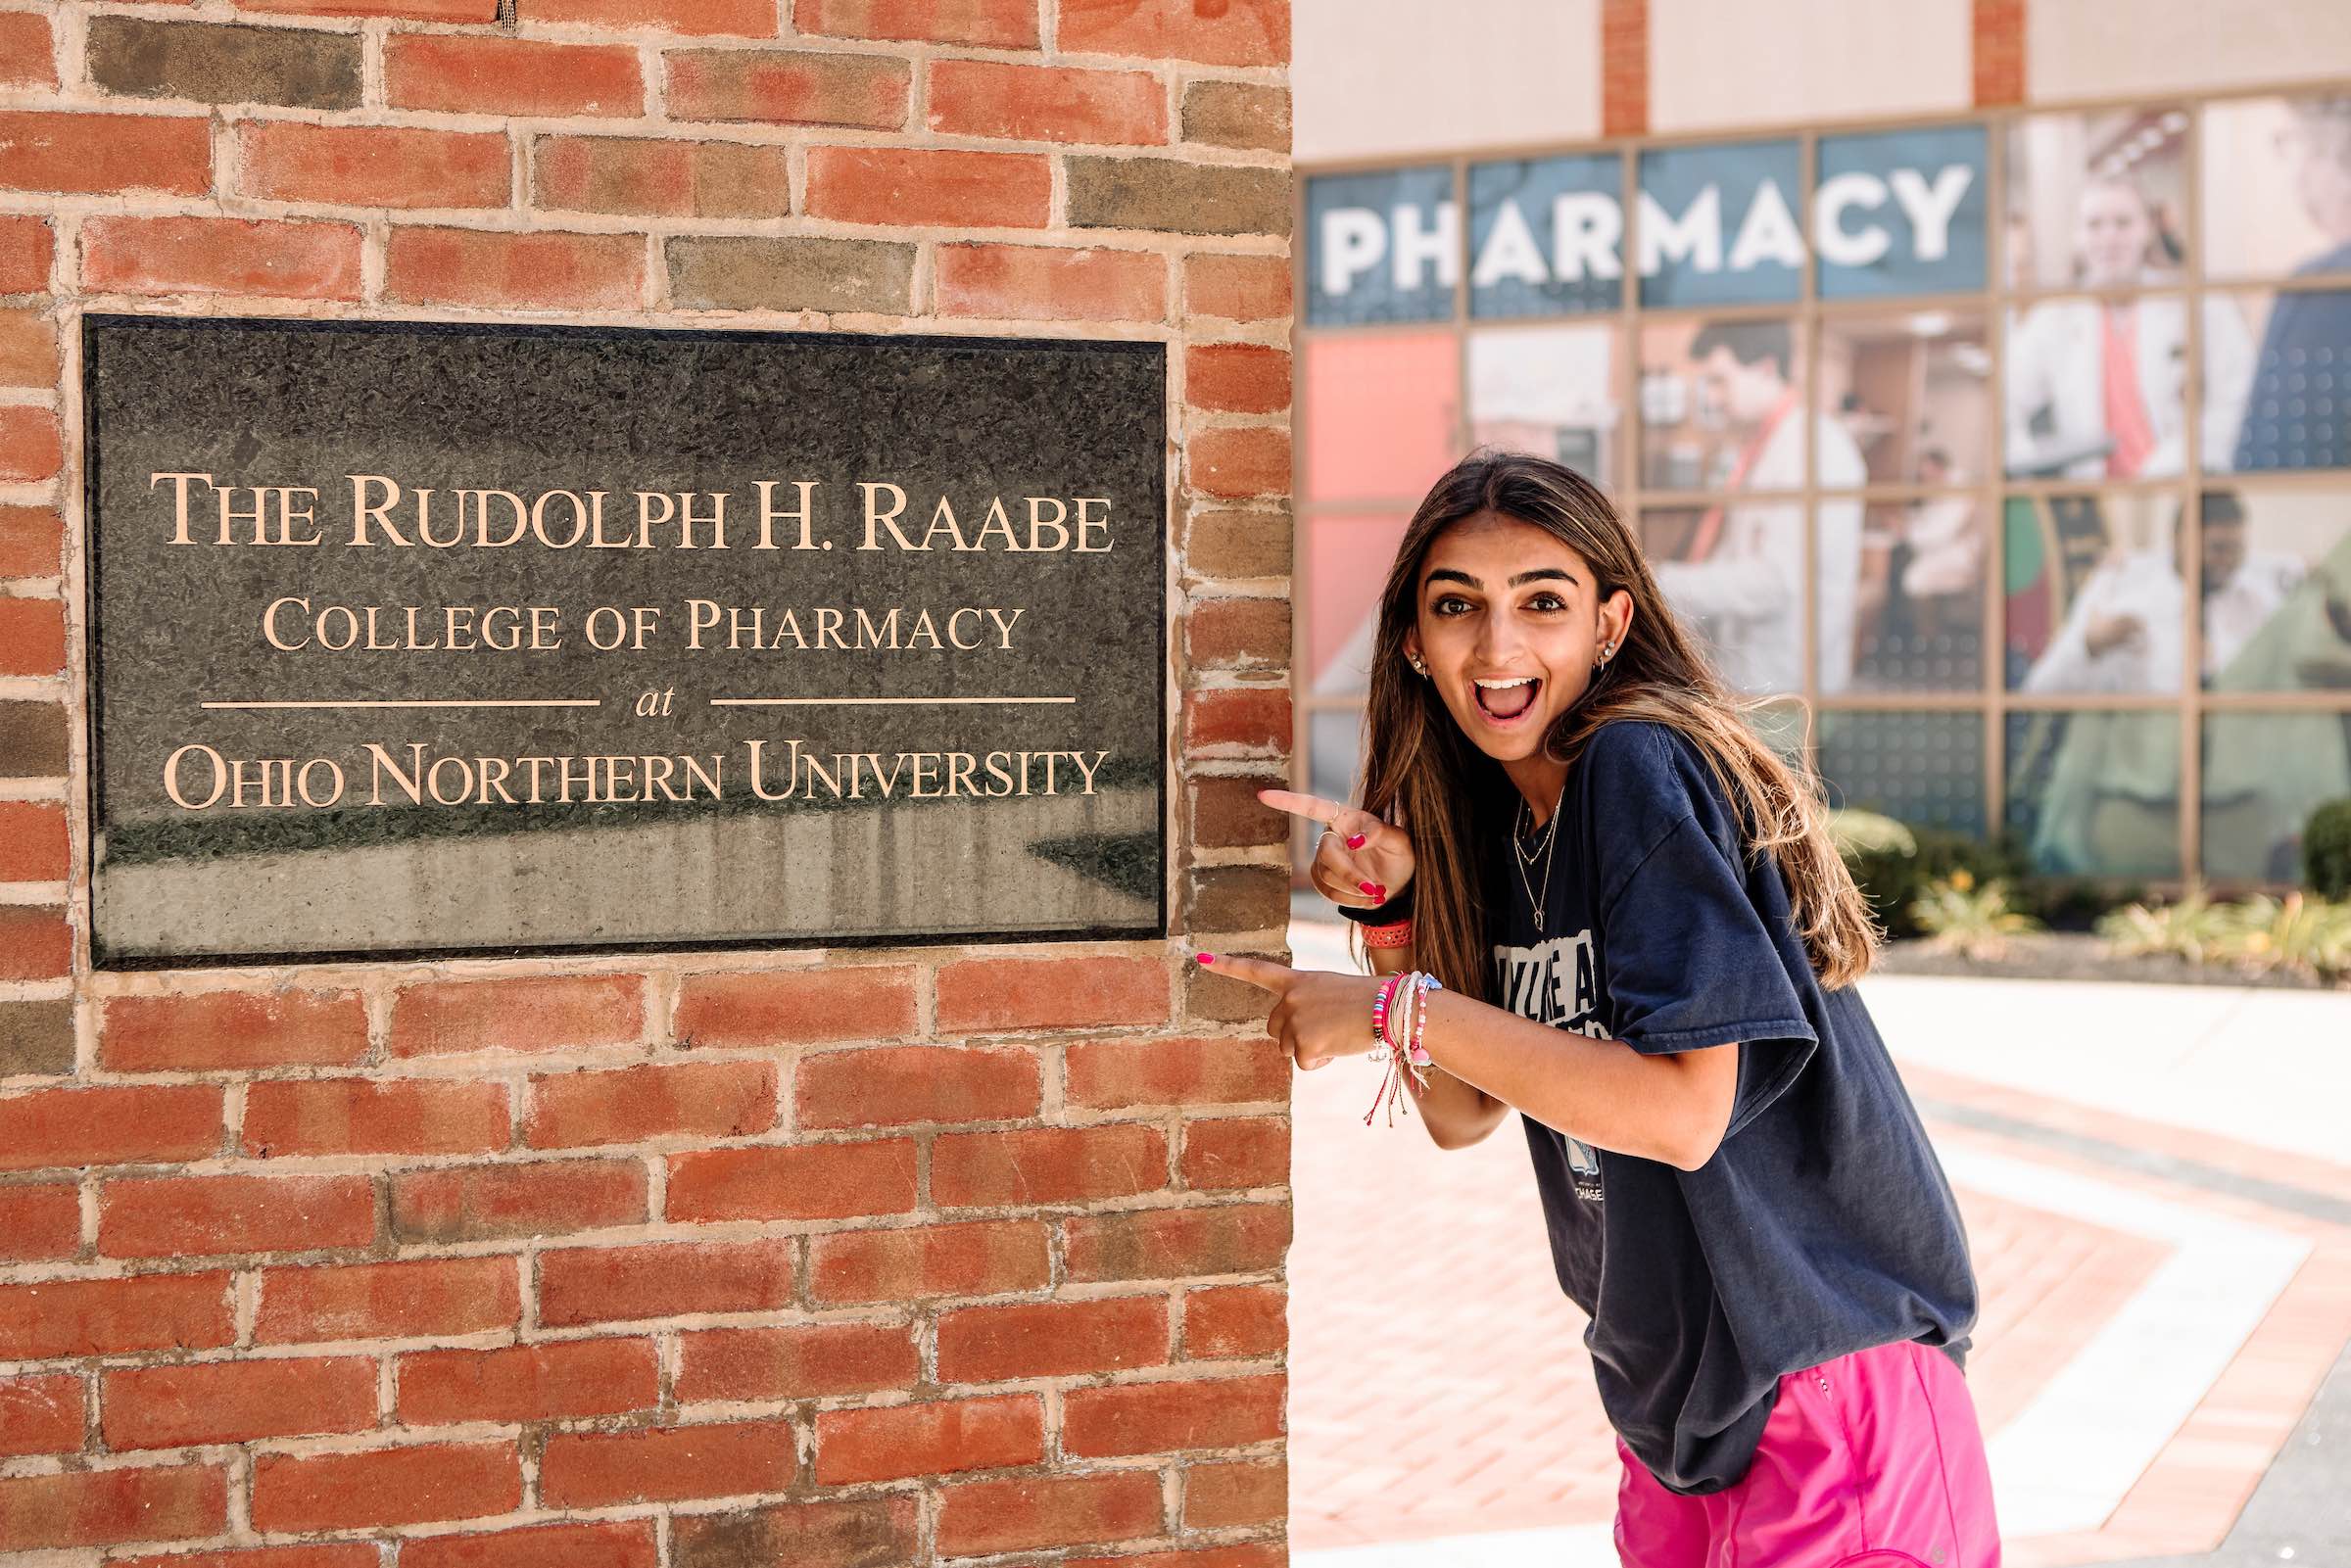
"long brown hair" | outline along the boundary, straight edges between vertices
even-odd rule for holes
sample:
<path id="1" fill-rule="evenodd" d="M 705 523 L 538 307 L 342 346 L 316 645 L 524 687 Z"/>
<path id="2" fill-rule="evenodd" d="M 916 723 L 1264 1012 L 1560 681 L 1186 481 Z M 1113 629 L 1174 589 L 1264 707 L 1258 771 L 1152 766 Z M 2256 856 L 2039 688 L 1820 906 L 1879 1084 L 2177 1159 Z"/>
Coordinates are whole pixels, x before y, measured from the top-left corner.
<path id="1" fill-rule="evenodd" d="M 1415 960 L 1449 986 L 1472 996 L 1487 996 L 1491 972 L 1479 903 L 1480 846 L 1511 829 L 1518 796 L 1502 769 L 1464 736 L 1433 684 L 1412 673 L 1405 656 L 1406 634 L 1417 623 L 1420 574 L 1432 544 L 1449 526 L 1481 513 L 1494 513 L 1543 529 L 1576 552 L 1594 570 L 1600 599 L 1622 588 L 1635 608 L 1624 643 L 1545 737 L 1550 754 L 1572 765 L 1597 728 L 1612 719 L 1646 720 L 1669 726 L 1693 742 L 1741 816 L 1748 853 L 1775 857 L 1790 895 L 1793 921 L 1822 985 L 1834 990 L 1859 979 L 1874 959 L 1879 931 L 1827 832 L 1825 805 L 1816 776 L 1791 766 L 1757 736 L 1747 718 L 1759 704 L 1733 695 L 1660 593 L 1634 537 L 1607 499 L 1585 478 L 1560 463 L 1529 455 L 1481 451 L 1463 459 L 1435 483 L 1410 522 L 1382 594 L 1367 701 L 1364 809 L 1407 827 L 1415 843 Z"/>

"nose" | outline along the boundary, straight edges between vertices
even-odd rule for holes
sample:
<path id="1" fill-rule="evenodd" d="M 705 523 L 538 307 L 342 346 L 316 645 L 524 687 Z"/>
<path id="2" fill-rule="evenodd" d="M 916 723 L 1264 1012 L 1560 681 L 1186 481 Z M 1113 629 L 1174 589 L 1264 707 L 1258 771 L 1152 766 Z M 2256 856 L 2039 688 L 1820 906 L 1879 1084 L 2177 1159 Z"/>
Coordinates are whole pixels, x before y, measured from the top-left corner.
<path id="1" fill-rule="evenodd" d="M 1475 651 L 1481 663 L 1487 668 L 1504 667 L 1521 651 L 1524 645 L 1524 638 L 1516 616 L 1507 609 L 1499 609 L 1483 617 Z"/>

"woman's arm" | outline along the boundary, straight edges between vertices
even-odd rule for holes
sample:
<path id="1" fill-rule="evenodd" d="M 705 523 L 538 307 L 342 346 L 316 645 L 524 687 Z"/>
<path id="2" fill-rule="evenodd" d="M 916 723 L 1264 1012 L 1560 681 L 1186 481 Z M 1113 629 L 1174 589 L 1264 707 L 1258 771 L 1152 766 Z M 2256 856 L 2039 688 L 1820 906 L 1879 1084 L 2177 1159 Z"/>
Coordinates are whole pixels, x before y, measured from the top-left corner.
<path id="1" fill-rule="evenodd" d="M 1432 1140 L 1442 1150 L 1457 1150 L 1481 1142 L 1499 1126 L 1511 1107 L 1447 1069 L 1441 1064 L 1429 1073 L 1428 1087 L 1415 1100 Z M 1410 944 L 1399 948 L 1372 948 L 1368 950 L 1373 974 L 1383 975 L 1415 968 L 1414 949 Z M 1432 1000 L 1445 993 L 1431 993 Z"/>

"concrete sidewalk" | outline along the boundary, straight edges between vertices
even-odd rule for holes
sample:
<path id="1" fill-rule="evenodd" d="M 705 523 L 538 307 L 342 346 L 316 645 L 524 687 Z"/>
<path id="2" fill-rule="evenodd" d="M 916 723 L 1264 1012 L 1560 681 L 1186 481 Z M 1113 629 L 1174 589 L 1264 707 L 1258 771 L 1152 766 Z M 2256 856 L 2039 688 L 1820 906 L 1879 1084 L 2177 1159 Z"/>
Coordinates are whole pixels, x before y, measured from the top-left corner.
<path id="1" fill-rule="evenodd" d="M 2351 994 L 1881 975 L 1862 987 L 1960 1196 L 1986 1296 L 1969 1377 L 1986 1427 L 2010 1564 L 2194 1558 L 2224 1545 L 2241 1514 L 2260 1525 L 2264 1558 L 2351 1564 L 2351 1455 L 2327 1447 L 2322 1419 L 2255 1509 L 2245 1509 L 2351 1339 Z M 1298 1234 L 1292 1255 L 1292 1544 L 1299 1568 L 1578 1568 L 1615 1562 L 1608 1537 L 1617 1466 L 1580 1342 L 1583 1319 L 1553 1283 L 1524 1146 L 1514 1124 L 1473 1149 L 1442 1155 L 1415 1123 L 1362 1125 L 1376 1075 L 1341 1065 L 1297 1078 L 1293 1170 Z M 1303 967 L 1351 968 L 1339 925 L 1298 921 L 1290 938 Z"/>

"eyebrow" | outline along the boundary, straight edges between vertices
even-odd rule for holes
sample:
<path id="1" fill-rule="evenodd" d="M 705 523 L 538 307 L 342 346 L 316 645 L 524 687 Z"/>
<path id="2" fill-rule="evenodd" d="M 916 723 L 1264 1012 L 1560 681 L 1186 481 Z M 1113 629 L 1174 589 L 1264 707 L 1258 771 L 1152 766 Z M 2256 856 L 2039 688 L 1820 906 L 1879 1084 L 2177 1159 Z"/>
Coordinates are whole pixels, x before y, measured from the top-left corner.
<path id="1" fill-rule="evenodd" d="M 1555 580 L 1572 583 L 1577 580 L 1569 571 L 1556 567 L 1540 567 L 1515 574 L 1508 580 L 1507 586 L 1515 587 L 1536 581 Z M 1470 575 L 1455 569 L 1439 568 L 1428 573 L 1426 582 L 1431 584 L 1441 581 L 1457 582 L 1473 589 L 1480 589 L 1484 587 L 1481 581 Z"/>

